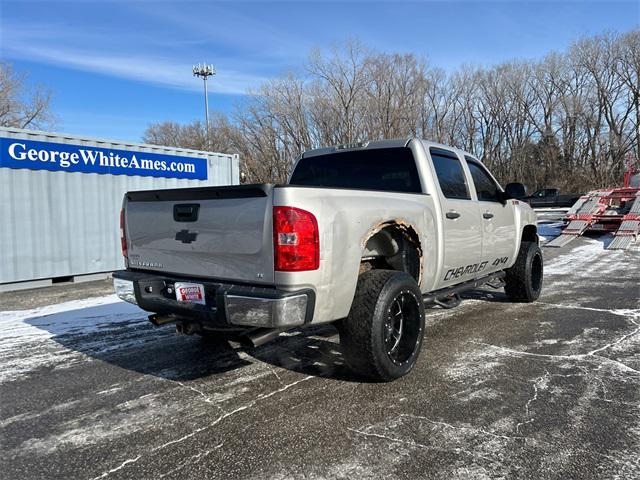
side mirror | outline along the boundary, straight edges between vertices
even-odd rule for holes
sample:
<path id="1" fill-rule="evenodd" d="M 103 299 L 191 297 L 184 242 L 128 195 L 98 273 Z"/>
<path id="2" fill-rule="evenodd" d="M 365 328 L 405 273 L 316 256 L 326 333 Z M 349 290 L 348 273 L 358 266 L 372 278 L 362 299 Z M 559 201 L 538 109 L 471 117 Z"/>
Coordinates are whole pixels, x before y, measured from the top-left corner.
<path id="1" fill-rule="evenodd" d="M 526 196 L 526 192 L 525 187 L 522 183 L 513 182 L 506 185 L 504 195 L 505 199 L 517 199 Z"/>

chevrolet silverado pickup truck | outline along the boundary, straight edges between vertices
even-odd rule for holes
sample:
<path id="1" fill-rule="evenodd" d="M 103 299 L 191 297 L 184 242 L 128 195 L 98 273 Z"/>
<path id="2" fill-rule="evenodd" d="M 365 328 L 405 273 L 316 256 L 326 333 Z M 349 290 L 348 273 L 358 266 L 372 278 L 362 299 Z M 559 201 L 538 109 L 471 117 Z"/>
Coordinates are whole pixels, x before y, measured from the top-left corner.
<path id="1" fill-rule="evenodd" d="M 509 184 L 505 191 L 479 160 L 459 149 L 417 139 L 376 141 L 307 151 L 297 162 L 287 185 L 263 184 L 130 192 L 125 195 L 121 217 L 121 243 L 127 269 L 113 273 L 115 289 L 119 297 L 153 313 L 149 318 L 155 326 L 174 322 L 179 333 L 244 337 L 257 346 L 290 329 L 333 322 L 338 328 L 343 357 L 354 372 L 377 381 L 389 381 L 408 373 L 417 361 L 425 333 L 425 305 L 456 306 L 461 292 L 487 284 L 504 289 L 509 300 L 528 303 L 539 297 L 543 278 L 543 261 L 538 242 L 535 213 L 527 204 L 512 198 L 523 194 L 523 184 Z"/>
<path id="2" fill-rule="evenodd" d="M 571 207 L 583 194 L 561 194 L 559 189 L 555 188 L 546 188 L 544 189 L 538 190 L 529 196 L 525 196 L 520 198 L 522 201 L 526 202 L 533 208 Z"/>

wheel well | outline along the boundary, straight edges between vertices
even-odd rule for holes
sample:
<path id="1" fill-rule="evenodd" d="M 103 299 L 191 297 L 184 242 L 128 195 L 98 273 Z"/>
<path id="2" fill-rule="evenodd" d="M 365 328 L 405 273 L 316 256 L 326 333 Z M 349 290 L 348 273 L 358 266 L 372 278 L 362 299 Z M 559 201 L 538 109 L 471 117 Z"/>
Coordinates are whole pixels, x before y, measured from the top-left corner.
<path id="1" fill-rule="evenodd" d="M 391 221 L 379 225 L 373 229 L 364 243 L 364 249 L 359 273 L 373 269 L 383 269 L 403 271 L 410 275 L 420 284 L 422 273 L 422 261 L 423 251 L 420 244 L 419 235 L 413 227 L 403 222 Z"/>
<path id="2" fill-rule="evenodd" d="M 526 225 L 523 230 L 522 239 L 521 241 L 525 242 L 533 242 L 538 243 L 537 227 L 533 225 Z"/>

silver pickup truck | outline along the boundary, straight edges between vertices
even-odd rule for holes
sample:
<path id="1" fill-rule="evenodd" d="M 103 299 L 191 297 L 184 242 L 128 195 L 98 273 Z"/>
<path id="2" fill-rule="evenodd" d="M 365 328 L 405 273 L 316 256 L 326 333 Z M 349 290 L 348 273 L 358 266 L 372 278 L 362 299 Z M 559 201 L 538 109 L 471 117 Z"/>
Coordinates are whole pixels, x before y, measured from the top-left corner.
<path id="1" fill-rule="evenodd" d="M 345 361 L 356 373 L 380 381 L 390 381 L 409 372 L 417 360 L 425 331 L 425 304 L 452 308 L 459 303 L 458 293 L 487 284 L 504 288 L 508 298 L 521 303 L 537 300 L 542 286 L 543 262 L 538 243 L 535 213 L 525 203 L 512 199 L 524 193 L 522 184 L 508 184 L 505 192 L 485 167 L 471 155 L 457 149 L 417 139 L 380 141 L 311 150 L 301 155 L 287 185 L 248 185 L 130 192 L 125 195 L 121 219 L 122 247 L 127 269 L 113 273 L 116 294 L 152 313 L 149 320 L 156 325 L 175 323 L 178 332 L 235 336 L 249 339 L 256 347 L 289 329 L 332 322 L 337 325 Z"/>

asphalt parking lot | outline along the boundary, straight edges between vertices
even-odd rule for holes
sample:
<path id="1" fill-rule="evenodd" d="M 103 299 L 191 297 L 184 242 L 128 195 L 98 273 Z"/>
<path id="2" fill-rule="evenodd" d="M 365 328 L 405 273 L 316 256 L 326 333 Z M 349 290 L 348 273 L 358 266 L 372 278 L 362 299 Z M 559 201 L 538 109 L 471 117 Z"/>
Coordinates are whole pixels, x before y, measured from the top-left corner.
<path id="1" fill-rule="evenodd" d="M 453 310 L 429 309 L 425 348 L 418 365 L 410 375 L 390 384 L 363 383 L 344 367 L 334 328 L 330 326 L 292 333 L 251 352 L 235 349 L 225 343 L 175 335 L 171 327 L 153 328 L 143 312 L 112 297 L 106 282 L 0 295 L 0 406 L 1 476 L 6 479 L 315 478 L 640 478 L 640 249 L 626 252 L 602 250 L 607 238 L 587 237 L 559 250 L 544 249 L 546 268 L 543 296 L 534 304 L 508 304 L 502 291 L 484 290 L 469 294 L 461 306 Z"/>

